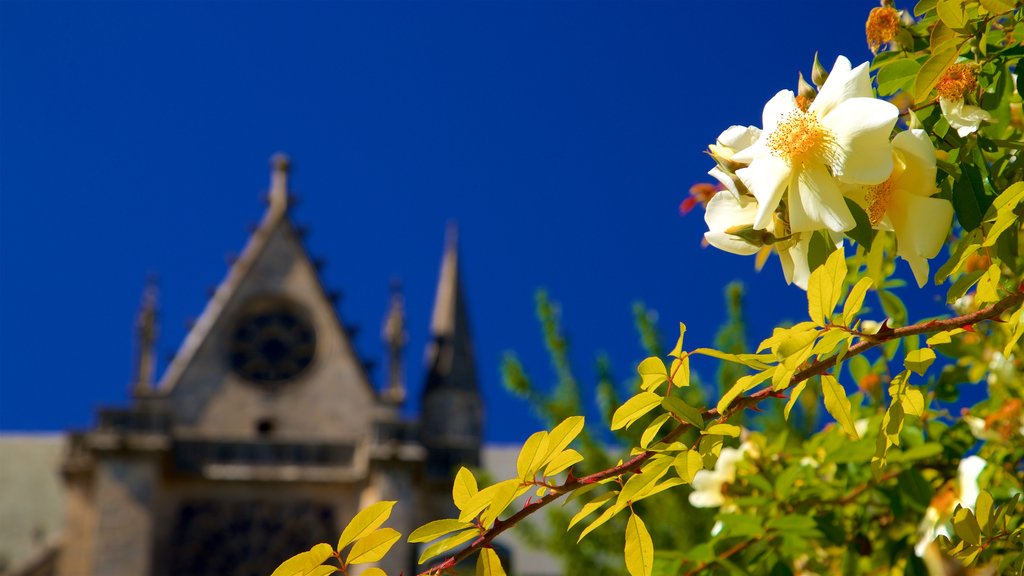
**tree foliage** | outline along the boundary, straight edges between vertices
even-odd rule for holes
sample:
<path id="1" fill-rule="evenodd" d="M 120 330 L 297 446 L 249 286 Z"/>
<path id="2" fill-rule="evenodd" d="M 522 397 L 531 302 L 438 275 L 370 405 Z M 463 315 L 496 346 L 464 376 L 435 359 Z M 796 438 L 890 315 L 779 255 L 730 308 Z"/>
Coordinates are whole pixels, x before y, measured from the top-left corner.
<path id="1" fill-rule="evenodd" d="M 1024 208 L 1024 116 L 1021 109 L 1024 8 L 1015 0 L 922 0 L 910 11 L 885 3 L 868 14 L 865 30 L 874 61 L 856 66 L 841 56 L 829 71 L 815 58 L 808 83 L 801 74 L 796 91 L 782 90 L 765 105 L 763 127 L 731 126 L 709 147 L 716 186 L 696 187 L 708 222 L 707 243 L 726 251 L 755 256 L 756 267 L 777 256 L 788 281 L 807 290 L 807 319 L 774 329 L 749 350 L 739 313 L 733 315 L 712 348 L 689 343 L 682 322 L 674 346 L 665 353 L 642 309 L 637 320 L 650 356 L 638 364 L 635 385 L 621 397 L 605 361 L 595 395 L 610 427 L 625 446 L 621 455 L 606 455 L 605 436 L 584 425 L 580 386 L 573 375 L 553 304 L 543 295 L 537 302 L 557 381 L 551 393 L 538 393 L 514 358 L 504 364 L 510 387 L 535 402 L 551 426 L 527 439 L 518 458 L 516 477 L 482 485 L 469 469 L 459 470 L 452 496 L 459 517 L 430 522 L 405 538 L 428 544 L 420 559 L 423 574 L 441 574 L 473 558 L 479 575 L 505 573 L 490 545 L 496 536 L 559 500 L 564 506 L 551 522 L 579 544 L 568 556 L 581 573 L 678 574 L 697 573 L 943 573 L 951 566 L 981 567 L 997 572 L 1024 573 L 1024 400 L 1021 225 Z M 284 562 L 272 576 L 327 574 L 379 561 L 402 536 L 385 525 L 393 503 L 383 501 L 359 513 L 343 531 L 337 546 L 322 543 Z M 905 285 L 906 265 L 917 284 L 945 284 L 949 315 L 916 320 L 900 296 L 916 290 Z M 698 356 L 718 361 L 722 387 L 707 400 L 690 365 Z M 961 395 L 965 385 L 983 380 L 988 395 L 976 403 Z M 819 428 L 814 415 L 822 407 L 831 424 Z M 872 320 L 872 304 L 886 317 L 880 324 Z M 945 260 L 933 273 L 930 260 Z"/>

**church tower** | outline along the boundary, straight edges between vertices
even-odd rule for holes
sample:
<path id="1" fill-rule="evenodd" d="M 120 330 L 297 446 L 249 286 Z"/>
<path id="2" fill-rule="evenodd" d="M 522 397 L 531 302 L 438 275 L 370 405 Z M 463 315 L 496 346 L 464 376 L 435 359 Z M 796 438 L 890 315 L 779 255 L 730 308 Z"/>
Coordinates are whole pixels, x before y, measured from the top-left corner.
<path id="1" fill-rule="evenodd" d="M 479 466 L 482 439 L 483 403 L 478 385 L 466 303 L 459 268 L 457 229 L 454 224 L 449 226 L 432 316 L 430 339 L 426 351 L 427 373 L 421 401 L 420 438 L 427 451 L 426 472 L 429 480 L 446 481 L 450 479 L 459 465 Z"/>

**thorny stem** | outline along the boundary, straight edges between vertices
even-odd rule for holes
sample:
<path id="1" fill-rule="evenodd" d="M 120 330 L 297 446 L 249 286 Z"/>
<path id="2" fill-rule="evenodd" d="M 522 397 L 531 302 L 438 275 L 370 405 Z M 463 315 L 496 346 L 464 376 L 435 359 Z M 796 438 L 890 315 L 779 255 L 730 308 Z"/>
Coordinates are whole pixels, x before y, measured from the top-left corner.
<path id="1" fill-rule="evenodd" d="M 527 505 L 505 520 L 496 520 L 492 527 L 460 551 L 423 572 L 418 576 L 432 576 L 444 573 L 482 548 L 490 547 L 496 537 L 563 495 L 588 485 L 636 471 L 658 452 L 647 450 L 635 455 L 619 465 L 579 478 L 570 476 L 566 481 L 538 500 Z M 939 332 L 973 325 L 982 321 L 996 319 L 1004 312 L 1024 302 L 1024 281 L 1014 293 L 995 303 L 971 313 L 946 319 L 927 321 L 871 335 L 871 339 L 863 339 L 851 347 L 844 356 L 844 360 L 864 353 L 887 342 L 915 335 Z M 836 365 L 837 356 L 817 360 L 795 374 L 783 390 L 773 390 L 771 386 L 748 395 L 741 395 L 733 401 L 723 415 L 714 407 L 703 412 L 704 420 L 728 418 L 731 414 L 755 406 L 768 397 L 779 397 L 781 392 L 815 376 L 820 376 Z M 681 422 L 658 441 L 669 444 L 691 427 L 688 423 Z M 746 545 L 732 552 L 727 551 L 731 555 L 740 551 L 752 542 L 748 540 Z"/>
<path id="2" fill-rule="evenodd" d="M 726 550 L 711 560 L 703 562 L 691 570 L 686 572 L 684 576 L 691 576 L 698 573 L 711 564 L 728 558 L 740 552 L 761 539 L 759 536 L 745 540 L 743 540 Z"/>

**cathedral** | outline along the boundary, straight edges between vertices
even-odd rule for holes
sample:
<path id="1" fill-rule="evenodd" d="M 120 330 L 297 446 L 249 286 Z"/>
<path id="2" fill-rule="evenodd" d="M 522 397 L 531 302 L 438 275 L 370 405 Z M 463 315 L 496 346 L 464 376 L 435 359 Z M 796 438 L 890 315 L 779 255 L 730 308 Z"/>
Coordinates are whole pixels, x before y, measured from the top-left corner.
<path id="1" fill-rule="evenodd" d="M 406 330 L 401 293 L 394 292 L 382 334 L 389 347 L 387 382 L 375 389 L 289 214 L 288 159 L 277 155 L 272 161 L 268 209 L 161 376 L 155 379 L 156 295 L 152 286 L 144 297 L 136 328 L 139 350 L 130 406 L 100 409 L 95 428 L 70 436 L 62 460 L 64 515 L 61 538 L 51 555 L 28 572 L 63 576 L 268 576 L 278 563 L 316 542 L 335 542 L 342 526 L 361 508 L 379 500 L 399 500 L 388 524 L 405 534 L 429 520 L 450 515 L 450 477 L 459 465 L 480 466 L 483 410 L 459 269 L 457 239 L 451 229 L 442 255 L 427 352 L 427 372 L 417 420 L 402 417 L 406 392 L 401 369 Z M 391 575 L 415 574 L 416 549 L 402 540 L 379 565 Z"/>

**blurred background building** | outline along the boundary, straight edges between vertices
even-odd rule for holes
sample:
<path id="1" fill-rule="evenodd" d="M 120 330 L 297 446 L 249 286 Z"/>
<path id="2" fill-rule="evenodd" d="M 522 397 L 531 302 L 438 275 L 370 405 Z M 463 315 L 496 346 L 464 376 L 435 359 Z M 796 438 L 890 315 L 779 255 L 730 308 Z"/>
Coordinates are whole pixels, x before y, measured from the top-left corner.
<path id="1" fill-rule="evenodd" d="M 317 263 L 303 247 L 302 230 L 289 217 L 288 159 L 280 154 L 273 159 L 267 211 L 160 378 L 156 379 L 155 345 L 158 332 L 158 297 L 155 283 L 146 288 L 136 326 L 137 354 L 129 407 L 101 408 L 95 428 L 66 435 L 0 436 L 0 574 L 79 576 L 268 576 L 280 561 L 318 542 L 334 542 L 345 522 L 361 508 L 379 500 L 399 500 L 388 524 L 405 534 L 431 519 L 452 516 L 450 478 L 460 465 L 489 467 L 499 475 L 514 474 L 515 450 L 497 447 L 482 452 L 483 403 L 476 378 L 472 341 L 460 277 L 455 228 L 449 229 L 441 263 L 426 356 L 427 374 L 416 418 L 407 417 L 403 363 L 407 329 L 401 291 L 396 285 L 381 330 L 388 352 L 386 382 L 375 387 L 351 342 L 351 331 L 337 315 L 333 295 L 321 285 Z M 506 540 L 505 553 L 516 574 L 555 574 L 553 564 L 516 548 L 514 541 Z M 391 574 L 414 574 L 417 549 L 401 541 L 380 565 Z"/>

